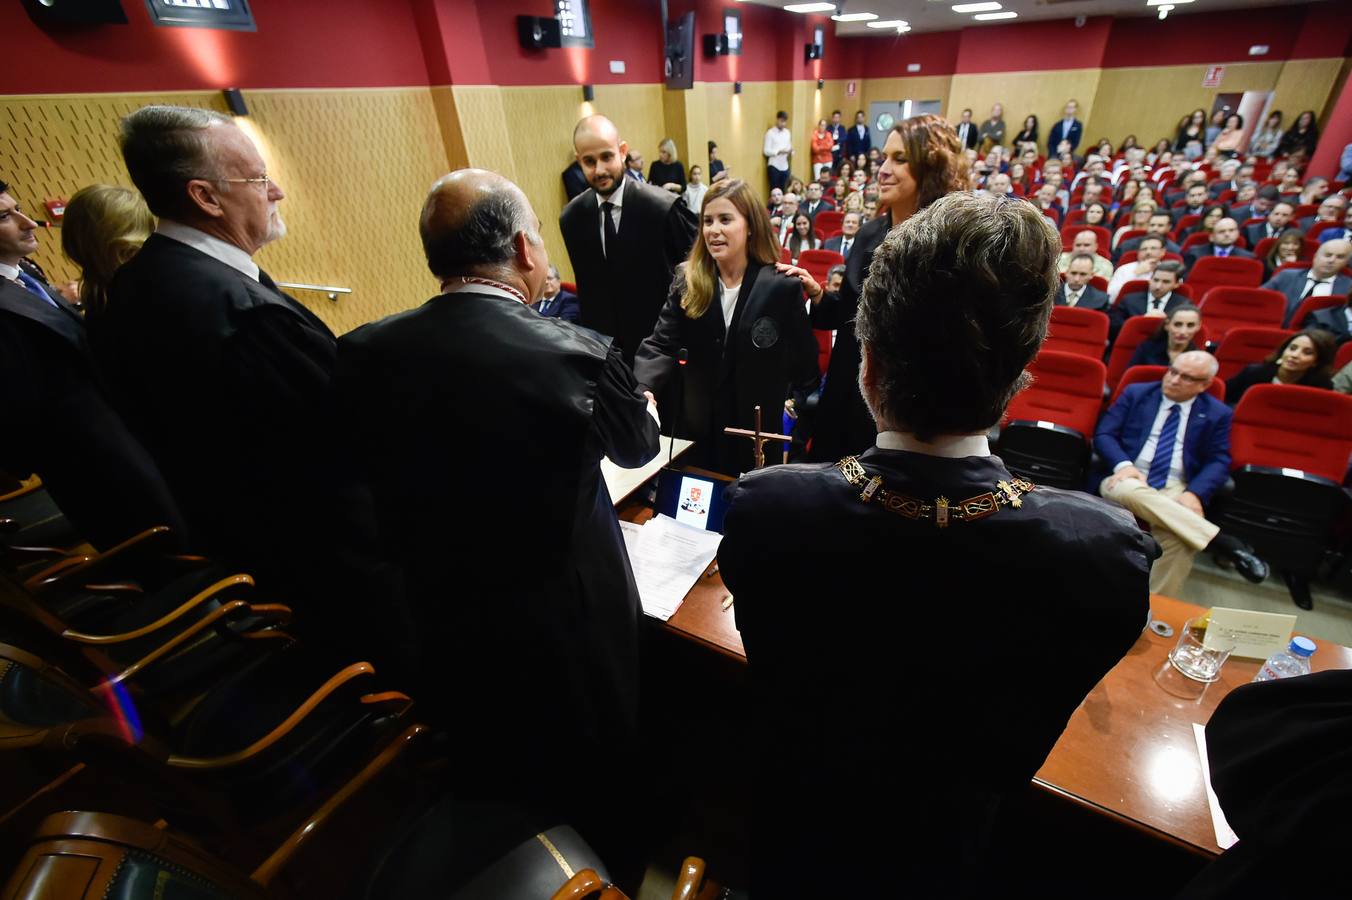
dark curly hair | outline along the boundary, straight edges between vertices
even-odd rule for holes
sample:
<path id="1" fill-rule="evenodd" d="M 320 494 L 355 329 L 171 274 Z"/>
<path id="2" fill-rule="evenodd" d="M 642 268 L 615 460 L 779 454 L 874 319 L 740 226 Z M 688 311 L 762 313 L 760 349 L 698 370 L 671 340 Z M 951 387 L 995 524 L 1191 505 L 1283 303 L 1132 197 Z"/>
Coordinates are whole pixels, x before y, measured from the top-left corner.
<path id="1" fill-rule="evenodd" d="M 941 116 L 927 114 L 908 118 L 895 125 L 892 130 L 901 137 L 911 175 L 917 184 L 917 210 L 923 209 L 947 193 L 966 189 L 966 172 L 968 164 L 955 128 Z"/>

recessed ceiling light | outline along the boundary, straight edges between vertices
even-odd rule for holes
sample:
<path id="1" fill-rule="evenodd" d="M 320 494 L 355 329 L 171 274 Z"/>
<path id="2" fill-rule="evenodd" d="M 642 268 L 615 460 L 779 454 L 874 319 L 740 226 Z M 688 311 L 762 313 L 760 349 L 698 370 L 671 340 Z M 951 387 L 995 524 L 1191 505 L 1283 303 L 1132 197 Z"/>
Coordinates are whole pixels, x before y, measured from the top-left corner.
<path id="1" fill-rule="evenodd" d="M 1147 0 L 1147 6 L 1153 7 L 1164 6 L 1166 5 L 1173 6 L 1194 2 L 1194 0 Z"/>
<path id="2" fill-rule="evenodd" d="M 843 22 L 851 22 L 876 20 L 879 17 L 873 13 L 848 13 L 844 14 L 834 15 L 831 17 L 834 21 Z"/>
<path id="3" fill-rule="evenodd" d="M 952 11 L 956 13 L 977 13 L 1003 9 L 1001 4 L 997 2 L 976 2 L 959 4 L 952 7 Z"/>
<path id="4" fill-rule="evenodd" d="M 994 12 L 975 15 L 974 19 L 983 21 L 1009 19 L 1016 18 L 1018 14 L 1013 11 L 1004 11 L 1002 12 Z"/>
<path id="5" fill-rule="evenodd" d="M 836 7 L 835 3 L 821 2 L 814 3 L 805 3 L 788 5 L 783 8 L 787 11 L 797 13 L 808 13 L 834 11 Z"/>
<path id="6" fill-rule="evenodd" d="M 867 28 L 884 29 L 909 28 L 908 22 L 901 20 L 884 20 L 882 21 L 871 21 L 867 23 Z"/>

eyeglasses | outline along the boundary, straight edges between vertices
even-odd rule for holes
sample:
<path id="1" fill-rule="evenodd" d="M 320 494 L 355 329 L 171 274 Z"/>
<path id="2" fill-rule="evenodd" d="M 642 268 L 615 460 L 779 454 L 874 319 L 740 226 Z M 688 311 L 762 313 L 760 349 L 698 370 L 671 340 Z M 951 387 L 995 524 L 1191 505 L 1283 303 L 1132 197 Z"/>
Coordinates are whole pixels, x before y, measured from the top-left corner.
<path id="1" fill-rule="evenodd" d="M 270 176 L 265 173 L 263 175 L 253 178 L 225 178 L 209 179 L 227 183 L 237 183 L 258 185 L 266 188 L 271 182 Z"/>
<path id="2" fill-rule="evenodd" d="M 1186 382 L 1194 384 L 1206 384 L 1211 378 L 1194 376 L 1186 374 L 1171 365 L 1167 371 L 1168 376 L 1179 378 Z"/>

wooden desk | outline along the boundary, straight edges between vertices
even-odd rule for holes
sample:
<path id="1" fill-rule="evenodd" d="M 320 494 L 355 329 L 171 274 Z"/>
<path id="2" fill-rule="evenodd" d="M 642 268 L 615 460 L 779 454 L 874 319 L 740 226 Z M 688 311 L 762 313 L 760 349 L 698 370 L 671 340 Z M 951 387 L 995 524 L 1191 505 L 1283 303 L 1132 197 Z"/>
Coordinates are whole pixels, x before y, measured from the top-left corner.
<path id="1" fill-rule="evenodd" d="M 1204 724 L 1229 690 L 1251 681 L 1261 662 L 1231 657 L 1222 671 L 1222 677 L 1194 702 L 1173 697 L 1154 683 L 1153 676 L 1174 644 L 1185 621 L 1206 611 L 1201 607 L 1154 594 L 1151 602 L 1153 617 L 1173 626 L 1175 634 L 1165 639 L 1146 629 L 1132 649 L 1087 696 L 1034 780 L 1035 787 L 1204 857 L 1219 855 L 1192 728 L 1193 723 Z M 720 604 L 727 592 L 719 574 L 701 578 L 663 630 L 744 662 L 745 654 L 732 610 L 723 611 Z M 1319 649 L 1313 658 L 1313 670 L 1352 669 L 1352 648 L 1317 640 Z M 651 516 L 651 511 L 631 503 L 620 507 L 620 518 L 640 522 Z"/>
<path id="2" fill-rule="evenodd" d="M 1151 603 L 1154 618 L 1167 622 L 1176 632 L 1166 639 L 1146 630 L 1125 658 L 1086 697 L 1035 778 L 1036 786 L 1204 855 L 1219 855 L 1192 728 L 1193 723 L 1205 724 L 1229 690 L 1253 680 L 1261 661 L 1232 658 L 1224 666 L 1220 680 L 1210 685 L 1199 700 L 1184 700 L 1168 694 L 1152 680 L 1187 619 L 1205 612 L 1205 608 L 1154 594 Z M 1314 670 L 1352 669 L 1352 649 L 1318 640 L 1318 649 L 1312 660 Z"/>

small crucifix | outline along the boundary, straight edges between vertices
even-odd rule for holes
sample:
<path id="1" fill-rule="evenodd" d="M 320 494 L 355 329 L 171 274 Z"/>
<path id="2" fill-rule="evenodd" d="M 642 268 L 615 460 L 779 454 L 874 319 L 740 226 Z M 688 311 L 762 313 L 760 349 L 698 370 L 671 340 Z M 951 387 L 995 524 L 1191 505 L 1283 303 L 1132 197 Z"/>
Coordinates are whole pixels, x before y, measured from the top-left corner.
<path id="1" fill-rule="evenodd" d="M 725 426 L 724 433 L 729 435 L 748 438 L 754 442 L 754 459 L 756 470 L 765 466 L 764 443 L 771 440 L 783 442 L 786 446 L 793 440 L 790 436 L 774 433 L 762 433 L 762 411 L 759 405 L 754 407 L 755 422 L 755 431 Z"/>

